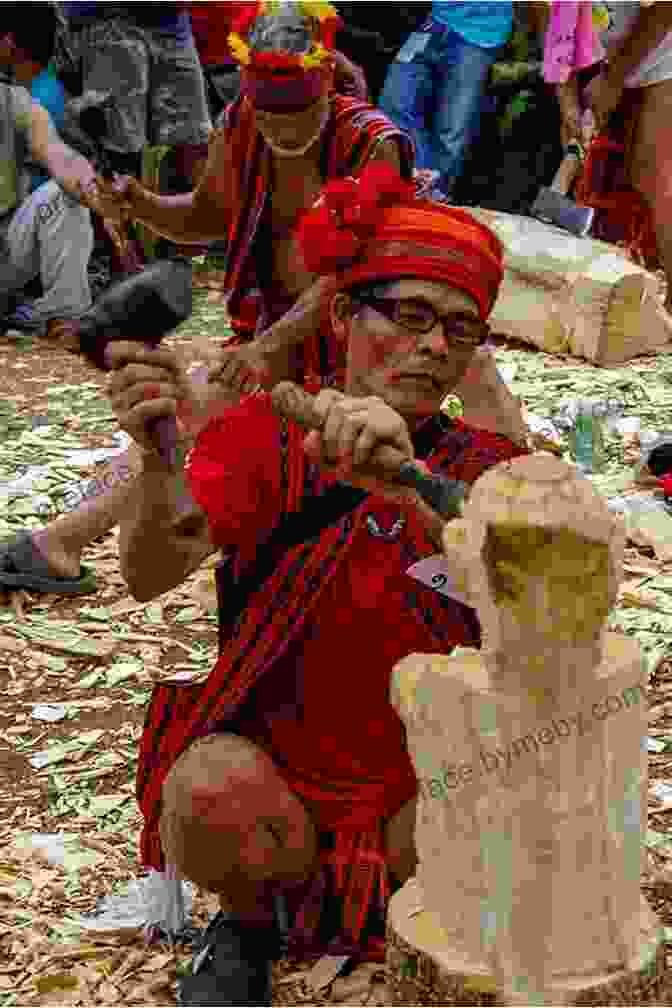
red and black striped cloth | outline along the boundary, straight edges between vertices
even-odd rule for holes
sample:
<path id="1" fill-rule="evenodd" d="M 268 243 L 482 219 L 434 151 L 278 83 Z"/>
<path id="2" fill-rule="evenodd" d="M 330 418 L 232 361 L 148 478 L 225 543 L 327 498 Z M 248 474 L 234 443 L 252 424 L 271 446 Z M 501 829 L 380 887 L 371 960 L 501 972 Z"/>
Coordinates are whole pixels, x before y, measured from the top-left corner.
<path id="1" fill-rule="evenodd" d="M 318 540 L 291 549 L 253 598 L 224 645 L 207 682 L 201 686 L 157 686 L 151 700 L 140 748 L 137 794 L 146 822 L 140 847 L 144 864 L 161 870 L 164 866 L 158 830 L 163 780 L 176 760 L 195 740 L 220 731 L 234 731 L 256 740 L 268 727 L 271 755 L 281 759 L 283 777 L 309 807 L 321 835 L 321 869 L 306 884 L 288 893 L 293 916 L 292 942 L 297 954 L 339 949 L 375 958 L 382 954 L 382 929 L 391 887 L 384 844 L 384 823 L 416 794 L 416 782 L 398 721 L 386 698 L 393 664 L 412 651 L 448 653 L 457 645 L 478 646 L 480 631 L 474 612 L 417 584 L 403 573 L 416 561 L 436 552 L 419 518 L 410 522 L 395 542 L 372 538 L 367 518 L 389 513 L 390 501 L 372 494 L 356 510 L 322 532 Z M 282 513 L 297 512 L 306 493 L 322 493 L 327 485 L 303 454 L 304 433 L 294 425 L 282 425 L 263 397 L 253 397 L 214 421 L 200 435 L 190 462 L 193 494 L 209 518 L 213 540 L 223 549 L 238 546 L 237 559 L 242 570 L 252 563 L 259 544 Z M 325 720 L 313 701 L 304 708 L 301 734 L 285 720 L 276 738 L 259 714 L 260 697 L 273 696 L 274 681 L 291 693 L 293 672 L 309 652 L 311 667 L 322 645 L 326 651 L 315 674 L 331 677 L 333 706 L 357 704 L 370 713 L 371 730 L 363 733 L 362 746 L 375 732 L 374 762 L 364 774 L 361 762 L 369 748 L 354 755 L 348 728 L 338 748 L 339 712 L 328 710 L 333 745 L 319 770 L 310 752 L 305 752 L 306 725 Z M 435 471 L 471 484 L 490 466 L 524 453 L 505 438 L 466 427 L 462 422 L 431 420 L 415 448 Z M 342 652 L 344 629 L 334 615 L 340 613 L 357 638 L 358 660 L 350 663 Z M 376 603 L 367 615 L 353 606 L 352 591 Z M 371 616 L 393 630 L 371 633 Z M 307 660 L 301 675 L 311 675 Z"/>

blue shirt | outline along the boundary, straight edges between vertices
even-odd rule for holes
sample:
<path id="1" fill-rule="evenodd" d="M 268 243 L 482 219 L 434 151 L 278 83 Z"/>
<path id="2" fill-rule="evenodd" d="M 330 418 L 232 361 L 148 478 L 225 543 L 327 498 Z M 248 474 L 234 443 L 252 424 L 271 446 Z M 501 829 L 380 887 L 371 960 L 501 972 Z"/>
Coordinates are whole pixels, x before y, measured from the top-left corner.
<path id="1" fill-rule="evenodd" d="M 432 2 L 432 19 L 437 23 L 459 34 L 464 40 L 473 45 L 488 49 L 501 46 L 507 41 L 511 34 L 513 23 L 513 4 L 504 0 L 491 2 L 476 3 L 468 2 Z"/>
<path id="2" fill-rule="evenodd" d="M 56 130 L 60 131 L 63 125 L 65 116 L 66 92 L 61 82 L 57 78 L 49 67 L 33 79 L 30 90 L 31 98 L 47 110 Z M 30 192 L 33 192 L 38 186 L 47 181 L 48 177 L 34 171 L 31 174 Z"/>

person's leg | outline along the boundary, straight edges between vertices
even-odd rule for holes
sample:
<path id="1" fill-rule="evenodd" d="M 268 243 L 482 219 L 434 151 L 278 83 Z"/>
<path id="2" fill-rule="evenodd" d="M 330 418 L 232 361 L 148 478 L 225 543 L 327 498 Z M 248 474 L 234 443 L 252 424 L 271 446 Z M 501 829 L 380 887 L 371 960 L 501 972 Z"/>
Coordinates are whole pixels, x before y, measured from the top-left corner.
<path id="1" fill-rule="evenodd" d="M 138 452 L 133 448 L 115 460 L 115 470 L 119 477 L 116 483 L 99 495 L 83 501 L 76 509 L 53 520 L 45 528 L 32 533 L 33 543 L 47 562 L 54 575 L 67 578 L 76 577 L 80 572 L 82 551 L 92 542 L 111 531 L 118 523 L 121 515 L 136 491 L 137 482 L 135 477 L 141 470 L 141 460 Z"/>
<path id="2" fill-rule="evenodd" d="M 631 165 L 631 178 L 634 186 L 649 205 L 653 217 L 659 256 L 667 281 L 667 309 L 672 312 L 672 80 L 641 88 L 641 104 L 638 124 L 635 131 Z"/>
<path id="3" fill-rule="evenodd" d="M 437 77 L 435 94 L 433 138 L 436 161 L 434 167 L 438 168 L 441 176 L 440 187 L 445 194 L 450 196 L 462 172 L 466 153 L 478 130 L 483 94 L 489 69 L 497 54 L 497 49 L 484 49 L 465 42 L 457 33 L 449 32 L 443 38 L 442 45 L 434 54 Z"/>
<path id="4" fill-rule="evenodd" d="M 77 46 L 84 95 L 110 96 L 113 100 L 105 113 L 106 131 L 101 141 L 114 170 L 121 174 L 129 174 L 139 179 L 142 171 L 142 153 L 148 142 L 147 124 L 150 69 L 150 58 L 144 30 L 125 17 L 110 17 L 93 21 L 78 33 Z M 115 247 L 111 247 L 111 270 L 113 275 L 127 275 L 143 262 L 142 250 L 137 240 L 138 224 L 129 225 L 130 236 L 127 255 L 121 256 Z"/>
<path id="5" fill-rule="evenodd" d="M 219 896 L 221 911 L 212 919 L 197 948 L 189 974 L 179 982 L 179 1001 L 186 1005 L 272 1005 L 272 962 L 283 954 L 283 924 L 278 913 L 283 888 L 309 879 L 319 862 L 318 833 L 301 801 L 293 794 L 267 754 L 246 739 L 225 733 L 201 739 L 181 756 L 170 771 L 163 785 L 160 836 L 167 865 L 174 866 L 182 876 Z"/>
<path id="6" fill-rule="evenodd" d="M 137 478 L 142 469 L 141 455 L 132 444 L 128 451 L 114 459 L 111 469 L 112 473 L 111 485 L 101 493 L 83 501 L 70 512 L 59 516 L 44 528 L 31 534 L 33 544 L 48 563 L 53 576 L 69 578 L 75 577 L 80 573 L 82 551 L 92 542 L 111 531 L 118 524 L 124 509 L 128 507 L 137 489 Z M 234 400 L 226 390 L 215 384 L 207 384 L 207 371 L 200 370 L 192 376 L 192 393 L 200 405 L 193 426 L 189 428 L 192 437 L 196 436 L 198 429 L 212 417 L 234 404 Z M 191 501 L 185 501 L 185 509 L 190 506 Z"/>
<path id="7" fill-rule="evenodd" d="M 20 294 L 26 286 L 39 275 L 40 263 L 35 220 L 36 212 L 33 197 L 28 197 L 18 208 L 11 219 L 8 230 L 1 240 L 0 255 L 0 315 L 6 315 L 13 298 Z M 19 235 L 24 235 L 27 240 L 19 240 Z"/>
<path id="8" fill-rule="evenodd" d="M 318 859 L 317 831 L 301 801 L 289 788 L 268 755 L 246 739 L 233 735 L 211 735 L 197 742 L 175 763 L 164 783 L 160 834 L 167 863 L 175 866 L 184 877 L 207 890 L 218 894 L 223 907 L 251 924 L 264 924 L 272 918 L 272 893 L 275 888 L 300 882 L 309 877 Z"/>
<path id="9" fill-rule="evenodd" d="M 87 268 L 93 247 L 94 237 L 90 211 L 62 191 L 56 182 L 50 181 L 38 189 L 35 195 L 37 214 L 37 235 L 40 252 L 40 267 L 43 295 L 32 303 L 35 313 L 40 320 L 79 318 L 91 306 L 92 300 Z"/>
<path id="10" fill-rule="evenodd" d="M 156 145 L 197 147 L 207 159 L 207 146 L 212 126 L 207 98 L 205 81 L 199 58 L 191 35 L 184 39 L 176 38 L 173 33 L 152 29 L 146 32 L 152 60 L 149 100 L 149 136 L 151 144 Z"/>
<path id="11" fill-rule="evenodd" d="M 105 113 L 107 130 L 102 142 L 106 150 L 124 155 L 138 155 L 148 143 L 147 120 L 150 73 L 150 57 L 144 30 L 123 18 L 96 20 L 82 30 L 77 46 L 80 53 L 84 94 L 93 93 L 112 96 L 114 100 Z"/>
<path id="12" fill-rule="evenodd" d="M 191 191 L 196 185 L 207 162 L 209 137 L 212 130 L 205 80 L 193 38 L 190 34 L 182 38 L 176 37 L 174 33 L 153 28 L 147 32 L 152 68 L 150 83 L 149 110 L 149 134 L 152 145 L 172 147 L 170 161 L 176 174 L 168 188 L 160 187 L 161 193 L 176 194 Z M 207 253 L 207 246 L 186 246 L 182 248 L 164 240 L 156 242 L 156 255 L 169 255 L 181 251 L 190 256 Z"/>
<path id="13" fill-rule="evenodd" d="M 432 68 L 427 59 L 428 51 L 432 45 L 432 35 L 428 32 L 413 32 L 389 68 L 379 102 L 379 108 L 399 127 L 407 132 L 413 139 L 416 150 L 416 169 L 432 169 L 437 167 L 434 161 L 431 137 L 428 127 L 428 120 L 432 99 Z"/>

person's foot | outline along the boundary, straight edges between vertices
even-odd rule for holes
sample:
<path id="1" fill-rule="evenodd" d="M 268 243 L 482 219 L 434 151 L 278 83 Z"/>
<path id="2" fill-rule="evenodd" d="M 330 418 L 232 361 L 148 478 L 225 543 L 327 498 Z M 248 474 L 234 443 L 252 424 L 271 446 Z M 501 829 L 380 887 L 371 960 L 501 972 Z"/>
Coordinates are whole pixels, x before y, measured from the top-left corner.
<path id="1" fill-rule="evenodd" d="M 277 925 L 263 926 L 250 925 L 231 914 L 222 911 L 213 918 L 205 932 L 192 963 L 192 973 L 180 981 L 178 991 L 178 1004 L 198 1006 L 263 1006 L 272 1004 L 272 962 L 283 954 L 282 936 Z"/>
<path id="2" fill-rule="evenodd" d="M 50 571 L 57 577 L 66 578 L 75 578 L 79 576 L 81 567 L 81 556 L 76 553 L 68 552 L 61 546 L 43 541 L 39 532 L 32 535 L 32 544 L 47 563 Z"/>
<path id="3" fill-rule="evenodd" d="M 56 547 L 47 549 L 40 543 L 40 534 L 24 531 L 0 543 L 0 589 L 23 590 L 72 596 L 89 594 L 96 591 L 96 579 L 93 571 L 79 563 L 79 559 Z"/>

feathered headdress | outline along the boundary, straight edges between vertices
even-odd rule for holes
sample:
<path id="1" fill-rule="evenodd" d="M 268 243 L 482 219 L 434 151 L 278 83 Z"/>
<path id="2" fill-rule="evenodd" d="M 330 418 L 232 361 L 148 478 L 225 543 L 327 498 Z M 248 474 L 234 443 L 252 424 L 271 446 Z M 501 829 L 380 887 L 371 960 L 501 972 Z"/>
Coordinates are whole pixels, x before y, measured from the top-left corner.
<path id="1" fill-rule="evenodd" d="M 293 2 L 278 0 L 257 0 L 257 2 L 239 4 L 228 40 L 231 53 L 239 64 L 247 69 L 278 73 L 297 71 L 307 71 L 320 67 L 328 61 L 334 48 L 335 36 L 342 23 L 335 8 L 324 0 L 297 0 Z"/>

